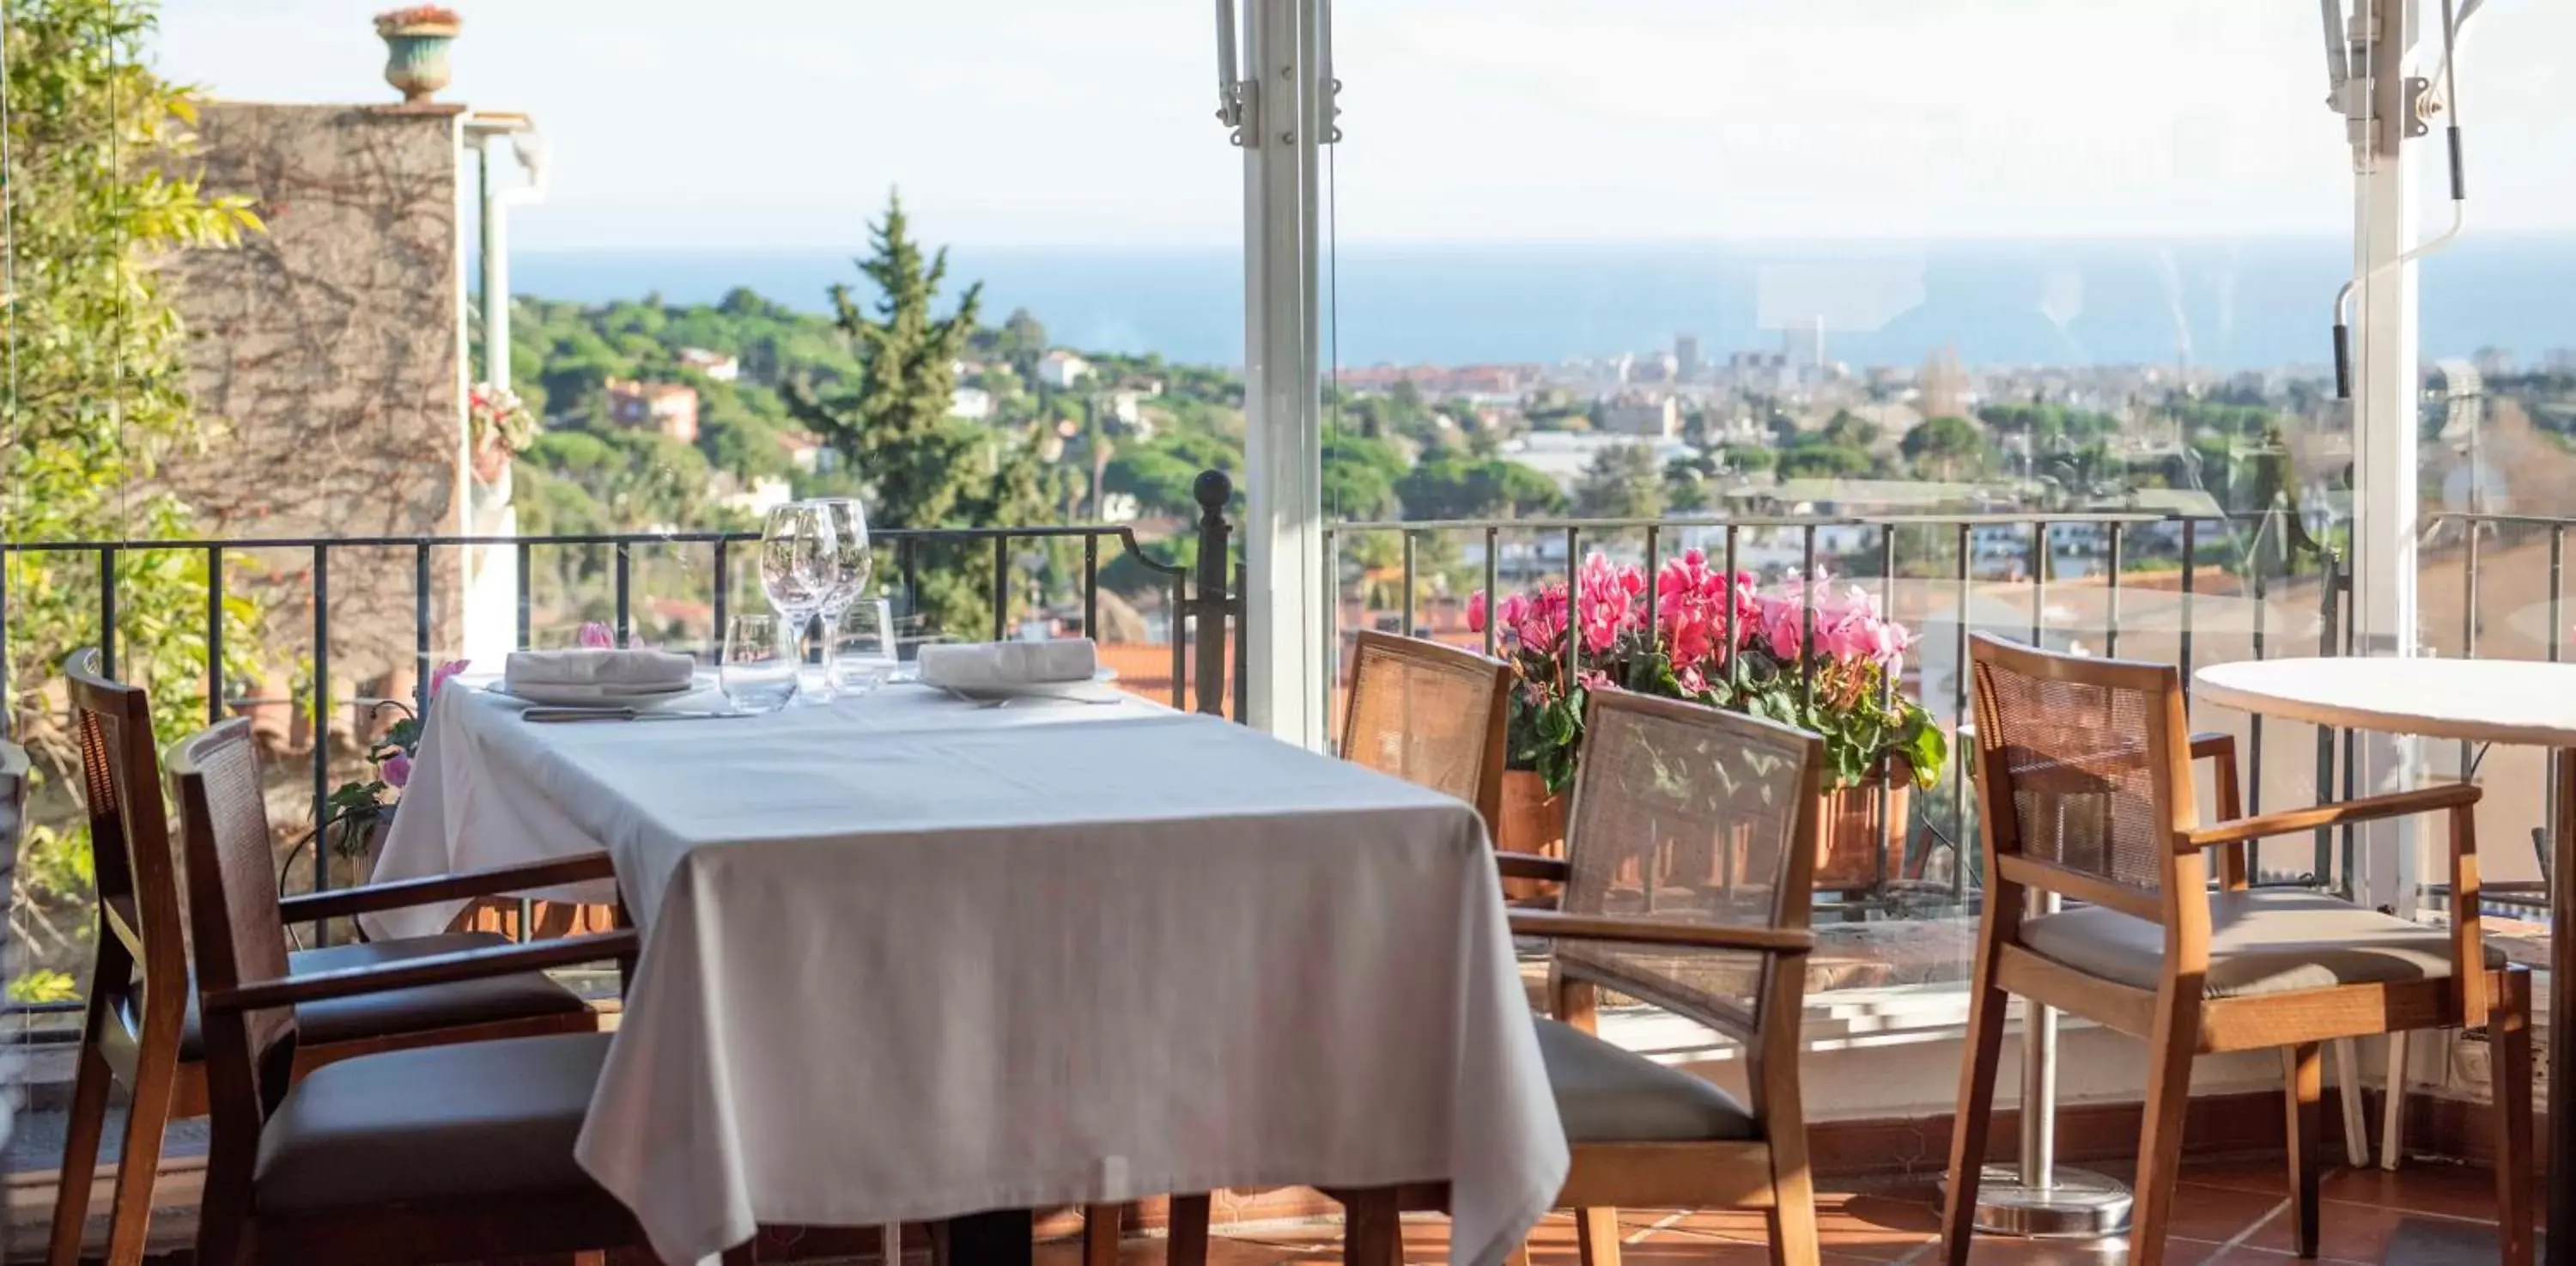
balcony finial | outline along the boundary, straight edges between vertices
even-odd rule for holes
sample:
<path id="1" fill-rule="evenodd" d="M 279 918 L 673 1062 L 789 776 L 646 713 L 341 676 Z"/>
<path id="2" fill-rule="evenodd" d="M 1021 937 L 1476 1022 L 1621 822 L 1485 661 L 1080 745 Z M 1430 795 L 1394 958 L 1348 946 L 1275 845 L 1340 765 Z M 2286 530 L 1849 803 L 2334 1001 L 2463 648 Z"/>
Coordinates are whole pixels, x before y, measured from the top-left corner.
<path id="1" fill-rule="evenodd" d="M 1198 475 L 1194 484 L 1194 498 L 1202 507 L 1205 515 L 1210 518 L 1220 517 L 1233 492 L 1231 480 L 1222 470 L 1206 469 Z"/>

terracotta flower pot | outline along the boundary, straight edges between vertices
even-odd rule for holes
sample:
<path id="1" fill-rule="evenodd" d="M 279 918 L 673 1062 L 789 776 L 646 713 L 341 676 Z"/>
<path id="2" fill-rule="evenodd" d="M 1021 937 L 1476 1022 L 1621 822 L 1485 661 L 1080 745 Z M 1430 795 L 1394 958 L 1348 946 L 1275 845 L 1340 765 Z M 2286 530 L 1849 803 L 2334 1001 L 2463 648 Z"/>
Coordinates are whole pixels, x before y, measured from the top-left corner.
<path id="1" fill-rule="evenodd" d="M 1495 847 L 1501 851 L 1563 858 L 1569 797 L 1549 794 L 1540 775 L 1534 771 L 1514 770 L 1505 772 L 1499 822 L 1491 824 Z M 1540 895 L 1554 887 L 1541 880 L 1507 879 L 1502 882 L 1507 899 L 1517 899 Z"/>
<path id="2" fill-rule="evenodd" d="M 1823 841 L 1814 874 L 1812 889 L 1822 892 L 1866 892 L 1880 886 L 1899 871 L 1913 783 L 1911 763 L 1895 758 L 1885 766 L 1883 815 L 1880 778 L 1874 775 L 1857 786 L 1825 792 L 1820 807 Z"/>

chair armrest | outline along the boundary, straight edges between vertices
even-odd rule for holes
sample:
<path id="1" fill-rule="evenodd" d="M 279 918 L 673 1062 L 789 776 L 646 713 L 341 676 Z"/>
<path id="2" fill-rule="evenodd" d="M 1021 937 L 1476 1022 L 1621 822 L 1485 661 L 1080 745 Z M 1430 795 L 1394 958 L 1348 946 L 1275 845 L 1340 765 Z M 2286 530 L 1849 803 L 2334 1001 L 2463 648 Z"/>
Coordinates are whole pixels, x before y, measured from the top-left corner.
<path id="1" fill-rule="evenodd" d="M 602 934 L 475 949 L 260 982 L 208 993 L 202 1000 L 203 1012 L 212 1015 L 293 1005 L 429 985 L 446 984 L 635 956 L 641 949 L 636 932 L 623 930 Z"/>
<path id="2" fill-rule="evenodd" d="M 2189 852 L 2213 845 L 2238 843 L 2314 829 L 2435 811 L 2443 811 L 2478 802 L 2482 790 L 2473 784 L 2454 783 L 2412 791 L 2394 793 L 2305 809 L 2278 812 L 2239 819 L 2176 835 L 2177 850 Z"/>
<path id="3" fill-rule="evenodd" d="M 2232 764 L 2236 753 L 2236 739 L 2232 733 L 2218 732 L 2205 732 L 2191 736 L 2189 751 L 2190 758 L 2194 760 L 2217 758 Z"/>
<path id="4" fill-rule="evenodd" d="M 1813 933 L 1804 929 L 1696 925 L 1512 908 L 1508 913 L 1510 931 L 1516 935 L 1556 939 L 1577 939 L 1749 951 L 1793 955 L 1807 953 L 1814 945 Z"/>
<path id="5" fill-rule="evenodd" d="M 573 857 L 404 880 L 283 898 L 278 905 L 281 921 L 291 924 L 581 882 L 616 878 L 612 863 L 606 852 L 594 852 Z"/>
<path id="6" fill-rule="evenodd" d="M 1540 855 L 1496 850 L 1493 855 L 1499 873 L 1506 878 L 1541 880 L 1560 883 L 1566 882 L 1570 875 L 1570 864 L 1565 860 Z"/>

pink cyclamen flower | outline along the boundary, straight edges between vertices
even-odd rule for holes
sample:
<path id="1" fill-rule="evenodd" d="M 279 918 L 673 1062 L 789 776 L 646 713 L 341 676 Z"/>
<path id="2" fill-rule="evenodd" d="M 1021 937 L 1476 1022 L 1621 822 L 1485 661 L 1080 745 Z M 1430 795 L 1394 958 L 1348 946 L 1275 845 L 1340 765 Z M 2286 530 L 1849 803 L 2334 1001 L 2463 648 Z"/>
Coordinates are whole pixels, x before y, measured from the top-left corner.
<path id="1" fill-rule="evenodd" d="M 386 758 L 380 765 L 380 774 L 384 782 L 396 790 L 406 787 L 412 772 L 413 764 L 412 758 L 405 754 L 397 753 Z"/>
<path id="2" fill-rule="evenodd" d="M 591 620 L 581 625 L 577 635 L 577 646 L 590 649 L 604 649 L 613 648 L 615 644 L 613 632 L 607 624 Z"/>
<path id="3" fill-rule="evenodd" d="M 1466 620 L 1470 632 L 1483 632 L 1488 623 L 1487 596 L 1483 590 L 1477 590 L 1471 594 L 1466 611 Z"/>
<path id="4" fill-rule="evenodd" d="M 471 662 L 466 659 L 457 659 L 440 664 L 430 676 L 428 698 L 435 699 L 450 680 L 466 670 Z"/>

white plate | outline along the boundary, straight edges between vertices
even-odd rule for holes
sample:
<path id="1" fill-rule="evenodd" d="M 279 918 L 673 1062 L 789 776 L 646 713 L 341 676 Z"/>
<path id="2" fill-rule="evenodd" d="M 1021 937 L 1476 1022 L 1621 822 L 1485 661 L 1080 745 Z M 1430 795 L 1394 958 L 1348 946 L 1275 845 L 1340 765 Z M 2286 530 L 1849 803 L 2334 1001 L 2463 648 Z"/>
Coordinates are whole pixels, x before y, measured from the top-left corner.
<path id="1" fill-rule="evenodd" d="M 1071 700 L 1089 702 L 1108 702 L 1126 697 L 1112 685 L 1118 675 L 1114 669 L 1101 669 L 1089 681 L 1030 682 L 978 687 L 934 687 L 979 703 L 1019 698 Z"/>
<path id="2" fill-rule="evenodd" d="M 493 693 L 542 705 L 569 707 L 626 708 L 643 711 L 661 707 L 696 693 L 700 684 L 694 681 L 673 687 L 643 692 L 595 685 L 523 685 L 516 689 L 506 689 L 501 681 L 490 682 L 485 688 Z"/>

